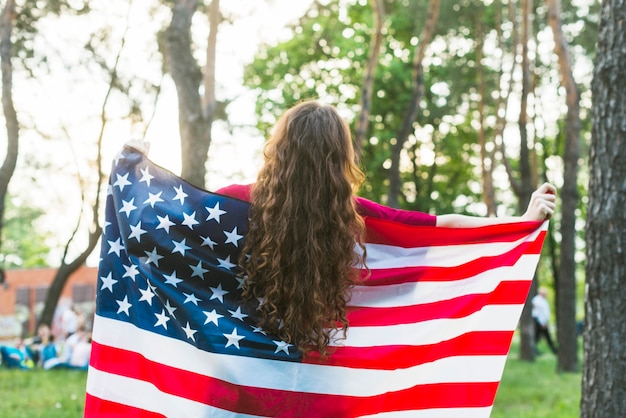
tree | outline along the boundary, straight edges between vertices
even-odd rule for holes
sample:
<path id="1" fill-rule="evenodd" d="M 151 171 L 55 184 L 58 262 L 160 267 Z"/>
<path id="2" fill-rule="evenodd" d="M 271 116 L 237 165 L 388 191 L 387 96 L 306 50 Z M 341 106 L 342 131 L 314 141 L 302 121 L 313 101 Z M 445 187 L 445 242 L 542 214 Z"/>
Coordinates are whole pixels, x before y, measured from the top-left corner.
<path id="1" fill-rule="evenodd" d="M 16 198 L 9 195 L 7 201 L 4 219 L 2 247 L 0 253 L 0 269 L 45 267 L 47 264 L 47 258 L 50 248 L 46 243 L 47 234 L 41 232 L 38 228 L 37 222 L 44 213 L 42 209 L 30 206 Z"/>
<path id="2" fill-rule="evenodd" d="M 563 159 L 564 163 L 564 182 L 560 192 L 561 198 L 561 215 L 560 230 L 561 234 L 559 272 L 556 291 L 557 301 L 557 312 L 558 344 L 559 348 L 557 369 L 561 371 L 574 372 L 578 370 L 578 350 L 576 324 L 576 272 L 575 247 L 576 231 L 575 227 L 576 219 L 576 211 L 579 199 L 578 188 L 578 168 L 580 153 L 580 138 L 581 124 L 580 119 L 579 90 L 574 79 L 568 47 L 562 28 L 561 15 L 561 0 L 548 0 L 548 20 L 553 33 L 555 44 L 555 53 L 558 58 L 559 70 L 561 77 L 561 84 L 564 88 L 566 93 L 567 112 L 565 126 L 565 142 Z"/>
<path id="3" fill-rule="evenodd" d="M 0 248 L 2 248 L 2 232 L 4 221 L 5 206 L 9 183 L 15 170 L 18 155 L 19 135 L 19 125 L 16 111 L 14 106 L 12 89 L 13 67 L 12 63 L 13 53 L 13 41 L 12 41 L 14 22 L 16 15 L 16 4 L 14 0 L 8 0 L 2 10 L 0 29 L 0 61 L 2 77 L 2 104 L 6 127 L 7 137 L 7 142 L 6 155 L 3 163 L 0 167 Z"/>
<path id="4" fill-rule="evenodd" d="M 194 57 L 192 48 L 191 31 L 192 19 L 199 5 L 197 0 L 175 0 L 173 7 L 171 21 L 165 35 L 164 61 L 175 83 L 178 96 L 179 126 L 181 139 L 182 165 L 181 176 L 193 184 L 203 187 L 205 183 L 206 170 L 205 166 L 211 141 L 211 128 L 216 115 L 217 105 L 215 94 L 215 58 L 218 27 L 221 20 L 219 8 L 219 0 L 212 0 L 209 12 L 209 32 L 204 73 Z M 201 87 L 205 90 L 201 94 Z"/>
<path id="5" fill-rule="evenodd" d="M 624 209 L 626 205 L 626 189 L 624 185 L 626 174 L 626 34 L 624 28 L 624 17 L 626 13 L 626 3 L 620 0 L 607 0 L 602 3 L 600 26 L 592 84 L 593 103 L 592 120 L 593 124 L 590 157 L 589 201 L 586 228 L 586 285 L 583 348 L 584 353 L 581 410 L 581 417 L 605 418 L 621 416 L 626 409 L 626 364 L 624 357 L 626 302 L 623 291 L 626 285 L 626 266 L 624 252 L 626 245 L 626 219 Z"/>

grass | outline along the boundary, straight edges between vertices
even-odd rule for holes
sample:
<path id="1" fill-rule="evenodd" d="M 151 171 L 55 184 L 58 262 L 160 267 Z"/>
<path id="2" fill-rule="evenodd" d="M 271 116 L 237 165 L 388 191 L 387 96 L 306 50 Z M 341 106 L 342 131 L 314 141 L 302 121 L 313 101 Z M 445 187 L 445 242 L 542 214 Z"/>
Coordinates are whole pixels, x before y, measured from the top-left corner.
<path id="1" fill-rule="evenodd" d="M 519 361 L 515 344 L 507 361 L 492 413 L 491 418 L 571 418 L 579 416 L 580 389 L 581 374 L 556 374 L 556 358 L 551 354 L 543 354 L 533 363 Z M 84 406 L 86 372 L 71 370 L 9 370 L 0 368 L 0 418 L 81 418 Z"/>

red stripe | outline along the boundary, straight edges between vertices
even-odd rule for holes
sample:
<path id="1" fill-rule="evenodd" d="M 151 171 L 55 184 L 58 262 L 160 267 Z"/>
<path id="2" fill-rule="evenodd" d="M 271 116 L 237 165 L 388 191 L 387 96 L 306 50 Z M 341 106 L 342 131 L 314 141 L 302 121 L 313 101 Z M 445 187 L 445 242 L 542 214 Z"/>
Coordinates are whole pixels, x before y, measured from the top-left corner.
<path id="1" fill-rule="evenodd" d="M 117 418 L 121 417 L 128 418 L 166 418 L 164 415 L 122 404 L 106 400 L 93 396 L 88 393 L 86 395 L 84 414 L 84 418 Z"/>
<path id="2" fill-rule="evenodd" d="M 343 417 L 365 415 L 385 412 L 437 408 L 483 407 L 493 405 L 498 382 L 429 384 L 416 386 L 403 390 L 367 397 L 361 397 L 295 392 L 237 385 L 196 373 L 182 370 L 148 360 L 140 354 L 95 343 L 92 349 L 92 366 L 102 371 L 150 382 L 162 392 L 196 401 L 222 409 L 239 413 L 256 414 L 260 412 L 265 415 L 279 417 L 305 416 L 310 417 Z"/>
<path id="3" fill-rule="evenodd" d="M 350 306 L 347 311 L 350 326 L 380 326 L 417 323 L 423 321 L 446 318 L 462 318 L 479 311 L 487 305 L 524 305 L 531 281 L 508 281 L 500 282 L 492 292 L 481 294 L 470 294 L 430 303 L 396 307 L 364 307 Z"/>
<path id="4" fill-rule="evenodd" d="M 523 222 L 492 225 L 476 228 L 447 228 L 431 226 L 413 226 L 375 218 L 365 218 L 367 234 L 366 241 L 370 243 L 392 245 L 406 248 L 460 245 L 501 242 L 514 242 L 524 238 L 539 228 L 541 222 Z"/>
<path id="5" fill-rule="evenodd" d="M 370 277 L 361 284 L 370 286 L 396 284 L 421 281 L 452 281 L 472 277 L 495 268 L 504 267 L 510 267 L 516 264 L 516 263 L 522 255 L 536 255 L 541 253 L 542 246 L 545 233 L 542 232 L 535 241 L 525 242 L 505 253 L 499 255 L 493 256 L 480 257 L 461 265 L 450 267 L 423 266 L 399 268 L 373 269 L 370 272 Z"/>
<path id="6" fill-rule="evenodd" d="M 321 364 L 353 368 L 389 370 L 403 369 L 455 356 L 507 355 L 514 332 L 510 331 L 475 331 L 444 341 L 435 344 L 415 346 L 381 346 L 364 348 L 346 347 L 337 347 L 333 349 L 332 354 L 321 360 L 318 355 L 311 355 L 304 358 L 303 362 L 313 364 Z"/>

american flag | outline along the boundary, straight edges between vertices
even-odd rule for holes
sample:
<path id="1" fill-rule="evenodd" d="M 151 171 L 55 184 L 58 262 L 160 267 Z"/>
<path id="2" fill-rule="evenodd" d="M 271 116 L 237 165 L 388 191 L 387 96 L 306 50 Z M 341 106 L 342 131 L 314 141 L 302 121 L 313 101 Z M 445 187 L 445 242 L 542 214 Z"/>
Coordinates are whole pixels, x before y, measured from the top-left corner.
<path id="1" fill-rule="evenodd" d="M 257 326 L 255 304 L 240 300 L 242 283 L 236 263 L 248 226 L 248 206 L 246 202 L 195 188 L 170 172 L 152 163 L 144 154 L 127 146 L 115 158 L 107 198 L 90 366 L 88 373 L 85 417 L 365 417 L 489 417 L 508 352 L 539 257 L 548 223 L 516 223 L 469 229 L 409 226 L 384 220 L 367 218 L 367 264 L 371 271 L 370 279 L 352 290 L 348 315 L 350 325 L 346 339 L 334 342 L 330 357 L 303 356 L 291 345 L 272 336 Z"/>

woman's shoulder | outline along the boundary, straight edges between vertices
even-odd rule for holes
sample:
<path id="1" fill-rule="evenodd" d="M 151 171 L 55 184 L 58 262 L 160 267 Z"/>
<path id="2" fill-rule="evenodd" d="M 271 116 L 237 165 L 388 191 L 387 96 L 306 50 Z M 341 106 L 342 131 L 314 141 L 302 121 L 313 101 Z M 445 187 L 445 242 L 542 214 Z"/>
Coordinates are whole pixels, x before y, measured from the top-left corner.
<path id="1" fill-rule="evenodd" d="M 246 201 L 250 201 L 251 190 L 252 188 L 252 184 L 244 184 L 246 185 L 238 184 L 232 184 L 227 186 L 226 186 L 216 190 L 215 193 L 235 198 Z"/>

